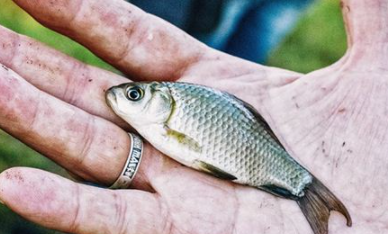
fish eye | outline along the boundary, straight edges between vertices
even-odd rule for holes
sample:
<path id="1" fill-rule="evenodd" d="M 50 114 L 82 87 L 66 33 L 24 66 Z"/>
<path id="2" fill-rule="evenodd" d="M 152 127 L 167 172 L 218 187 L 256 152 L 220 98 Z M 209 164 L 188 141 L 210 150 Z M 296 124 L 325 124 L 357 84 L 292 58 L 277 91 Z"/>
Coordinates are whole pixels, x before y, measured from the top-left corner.
<path id="1" fill-rule="evenodd" d="M 135 87 L 131 87 L 127 89 L 127 93 L 126 94 L 128 99 L 132 101 L 138 101 L 142 99 L 144 95 L 144 91 L 140 87 L 134 86 Z"/>

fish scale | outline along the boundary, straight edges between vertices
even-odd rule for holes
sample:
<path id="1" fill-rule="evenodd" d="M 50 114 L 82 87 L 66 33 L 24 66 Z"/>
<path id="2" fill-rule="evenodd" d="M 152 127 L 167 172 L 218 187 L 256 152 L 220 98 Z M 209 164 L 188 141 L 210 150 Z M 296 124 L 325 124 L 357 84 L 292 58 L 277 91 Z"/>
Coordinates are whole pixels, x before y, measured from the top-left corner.
<path id="1" fill-rule="evenodd" d="M 170 82 L 136 82 L 122 84 L 109 89 L 106 94 L 107 102 L 114 112 L 130 124 L 147 140 L 156 148 L 166 155 L 187 166 L 220 178 L 261 189 L 283 198 L 295 200 L 309 223 L 315 234 L 328 234 L 328 224 L 331 209 L 338 211 L 346 217 L 348 226 L 352 226 L 352 220 L 345 206 L 326 186 L 299 164 L 289 155 L 263 118 L 249 105 L 229 94 L 207 87 L 188 83 Z"/>
<path id="2" fill-rule="evenodd" d="M 215 166 L 237 177 L 237 182 L 257 187 L 264 185 L 277 184 L 288 189 L 295 195 L 299 196 L 303 194 L 303 189 L 306 184 L 311 182 L 311 177 L 308 172 L 293 160 L 283 148 L 266 132 L 265 127 L 260 124 L 251 113 L 247 111 L 243 104 L 230 95 L 207 88 L 199 89 L 184 83 L 175 83 L 163 82 L 169 89 L 174 100 L 175 106 L 167 124 L 170 128 L 182 133 L 197 141 L 203 147 L 198 159 Z"/>

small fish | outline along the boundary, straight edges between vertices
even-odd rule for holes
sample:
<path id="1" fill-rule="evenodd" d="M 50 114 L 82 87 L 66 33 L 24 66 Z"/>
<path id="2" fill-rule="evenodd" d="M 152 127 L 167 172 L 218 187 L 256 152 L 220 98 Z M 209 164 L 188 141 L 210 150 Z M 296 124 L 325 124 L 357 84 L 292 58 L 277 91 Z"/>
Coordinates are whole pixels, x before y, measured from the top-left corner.
<path id="1" fill-rule="evenodd" d="M 334 210 L 343 214 L 346 218 L 348 227 L 352 224 L 351 218 L 346 208 L 340 200 L 313 175 L 294 160 L 287 152 L 261 115 L 251 106 L 232 95 L 207 87 L 188 83 L 170 82 L 137 82 L 122 84 L 109 89 L 106 94 L 106 101 L 116 114 L 133 126 L 138 132 L 156 148 L 168 156 L 187 166 L 225 180 L 229 180 L 241 184 L 251 186 L 283 198 L 295 200 L 303 212 L 315 234 L 327 234 L 330 211 Z"/>

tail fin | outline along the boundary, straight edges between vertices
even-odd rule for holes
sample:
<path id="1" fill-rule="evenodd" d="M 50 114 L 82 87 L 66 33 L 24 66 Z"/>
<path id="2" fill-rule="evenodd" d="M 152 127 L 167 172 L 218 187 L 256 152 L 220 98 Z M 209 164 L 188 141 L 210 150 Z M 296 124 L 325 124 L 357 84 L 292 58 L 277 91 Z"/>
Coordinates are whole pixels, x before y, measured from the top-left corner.
<path id="1" fill-rule="evenodd" d="M 328 222 L 330 214 L 330 211 L 334 210 L 339 212 L 344 215 L 347 220 L 347 226 L 351 227 L 352 223 L 351 218 L 346 208 L 340 200 L 327 188 L 321 183 L 318 179 L 314 178 L 312 183 L 305 189 L 305 195 L 297 200 L 297 202 L 309 223 L 315 234 L 328 234 Z"/>

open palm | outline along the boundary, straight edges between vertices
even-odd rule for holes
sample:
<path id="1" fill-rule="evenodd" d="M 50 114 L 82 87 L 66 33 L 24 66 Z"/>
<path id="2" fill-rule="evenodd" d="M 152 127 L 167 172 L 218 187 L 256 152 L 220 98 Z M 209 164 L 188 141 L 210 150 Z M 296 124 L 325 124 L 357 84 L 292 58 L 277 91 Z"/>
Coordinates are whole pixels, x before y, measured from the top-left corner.
<path id="1" fill-rule="evenodd" d="M 290 153 L 328 186 L 346 205 L 353 218 L 353 228 L 347 228 L 343 217 L 333 213 L 330 220 L 330 233 L 382 233 L 388 230 L 387 197 L 388 187 L 387 176 L 388 161 L 385 156 L 388 151 L 387 136 L 388 90 L 387 51 L 388 26 L 380 3 L 388 0 L 353 0 L 342 4 L 347 17 L 350 47 L 346 56 L 334 66 L 303 76 L 293 72 L 257 65 L 210 49 L 169 24 L 122 1 L 86 0 L 68 1 L 14 0 L 22 7 L 43 24 L 74 39 L 117 68 L 134 80 L 176 80 L 208 85 L 229 92 L 250 103 L 263 115 Z M 313 233 L 295 202 L 278 198 L 258 190 L 213 178 L 182 166 L 146 144 L 142 164 L 133 184 L 133 189 L 116 191 L 79 184 L 41 170 L 22 168 L 9 169 L 0 175 L 0 199 L 13 210 L 28 219 L 50 228 L 73 233 L 167 234 L 180 233 L 200 234 L 291 233 Z M 0 27 L 0 93 L 0 127 L 34 148 L 84 180 L 109 185 L 116 180 L 127 158 L 130 144 L 127 133 L 131 128 L 111 112 L 104 102 L 104 91 L 111 86 L 129 81 L 124 77 L 86 65 L 30 39 Z M 356 19 L 366 14 L 372 18 L 360 24 Z M 374 27 L 380 29 L 366 35 L 365 30 L 371 31 Z"/>

